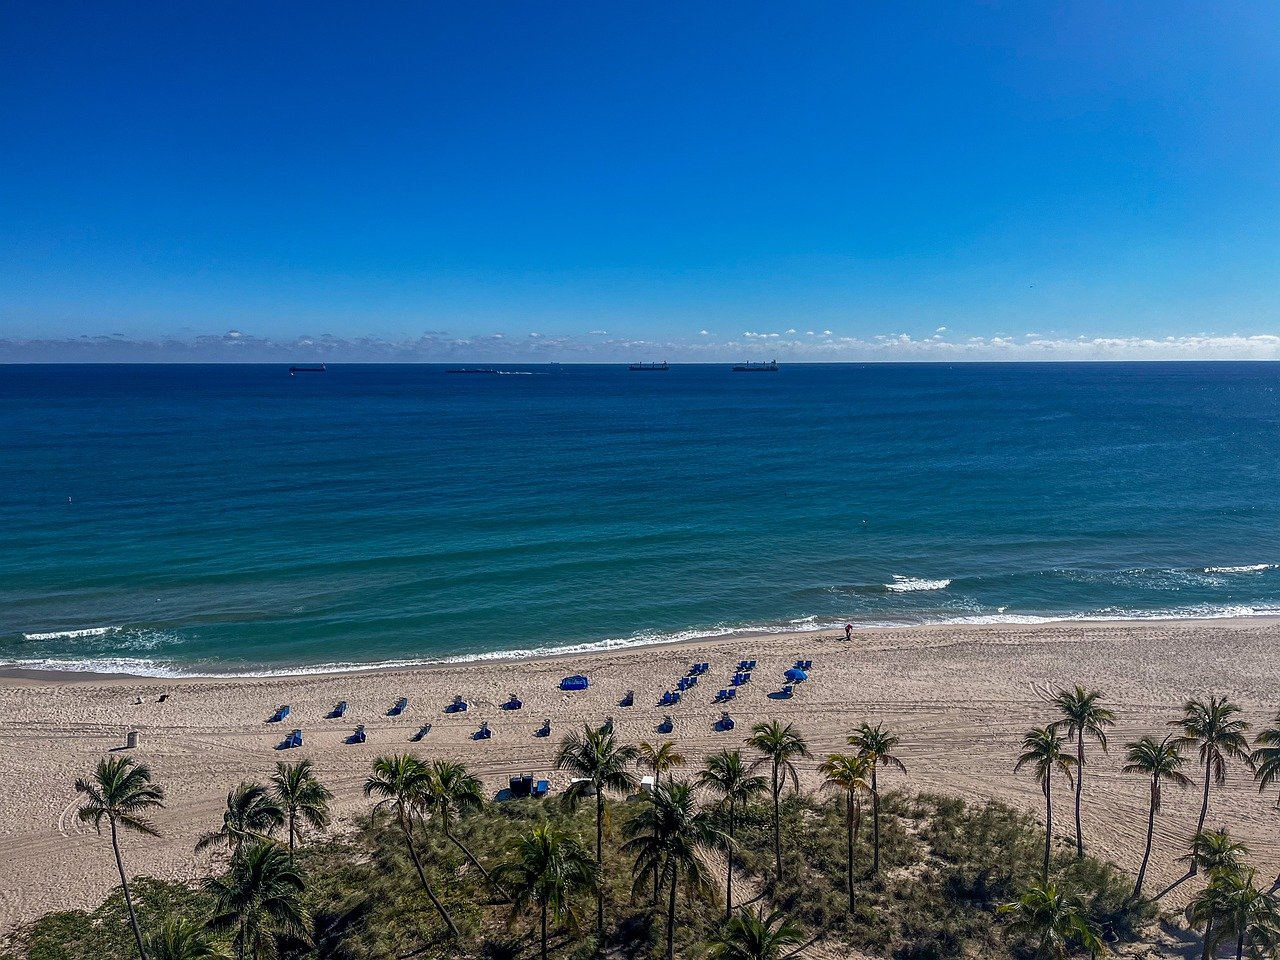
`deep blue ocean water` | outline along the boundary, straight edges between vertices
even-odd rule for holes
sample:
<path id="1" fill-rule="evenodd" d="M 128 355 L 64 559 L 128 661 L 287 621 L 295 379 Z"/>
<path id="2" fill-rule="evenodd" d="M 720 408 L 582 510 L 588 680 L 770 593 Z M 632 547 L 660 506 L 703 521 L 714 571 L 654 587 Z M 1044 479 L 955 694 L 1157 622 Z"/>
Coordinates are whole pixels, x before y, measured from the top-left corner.
<path id="1" fill-rule="evenodd" d="M 0 366 L 0 663 L 163 674 L 245 672 L 471 656 L 762 629 L 919 622 L 1243 615 L 1280 612 L 1280 364 L 785 365 L 776 374 L 734 374 L 727 365 L 676 366 L 666 373 L 633 373 L 620 366 L 504 366 L 527 375 L 451 375 L 435 365 L 331 365 L 325 374 L 289 376 L 286 366 Z"/>

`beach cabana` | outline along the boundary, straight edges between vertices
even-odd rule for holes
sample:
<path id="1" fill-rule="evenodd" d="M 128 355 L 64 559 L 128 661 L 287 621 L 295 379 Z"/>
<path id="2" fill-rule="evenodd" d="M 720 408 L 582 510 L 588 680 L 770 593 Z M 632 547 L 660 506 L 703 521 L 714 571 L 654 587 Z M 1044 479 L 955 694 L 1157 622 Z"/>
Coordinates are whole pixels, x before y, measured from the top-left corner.
<path id="1" fill-rule="evenodd" d="M 588 678 L 584 675 L 572 675 L 563 678 L 560 684 L 560 689 L 564 691 L 580 691 L 588 689 L 589 683 Z"/>
<path id="2" fill-rule="evenodd" d="M 515 693 L 511 693 L 507 701 L 501 705 L 501 709 L 509 711 L 520 710 L 523 706 L 523 702 Z"/>
<path id="3" fill-rule="evenodd" d="M 338 703 L 329 714 L 329 718 L 340 718 L 344 716 L 348 709 L 348 704 L 345 700 Z"/>
<path id="4" fill-rule="evenodd" d="M 422 740 L 432 730 L 432 723 L 424 723 L 419 729 L 411 738 L 412 741 L 417 742 Z"/>
<path id="5" fill-rule="evenodd" d="M 473 735 L 473 739 L 480 740 L 490 739 L 492 735 L 487 721 L 482 721 L 477 732 Z"/>
<path id="6" fill-rule="evenodd" d="M 366 735 L 364 725 L 359 725 L 349 739 L 349 743 L 362 744 L 366 742 Z"/>
<path id="7" fill-rule="evenodd" d="M 544 719 L 542 727 L 535 732 L 535 736 L 543 738 L 550 737 L 552 728 L 551 720 L 549 719 Z"/>
<path id="8" fill-rule="evenodd" d="M 408 704 L 407 698 L 401 697 L 390 709 L 388 712 L 388 716 L 398 716 L 404 712 Z"/>
<path id="9" fill-rule="evenodd" d="M 468 710 L 468 705 L 461 695 L 457 695 L 451 703 L 444 708 L 446 713 L 453 713 L 464 712 Z"/>
<path id="10" fill-rule="evenodd" d="M 634 690 L 628 690 L 624 697 L 619 701 L 618 706 L 623 708 L 632 707 L 634 704 Z"/>
<path id="11" fill-rule="evenodd" d="M 671 715 L 665 715 L 662 721 L 657 728 L 657 732 L 665 734 L 670 734 L 673 730 L 673 721 Z"/>
<path id="12" fill-rule="evenodd" d="M 268 720 L 269 723 L 277 723 L 282 721 L 290 715 L 291 710 L 289 705 L 281 705 L 273 715 Z"/>
<path id="13" fill-rule="evenodd" d="M 725 732 L 733 730 L 735 726 L 734 722 L 727 711 L 722 711 L 720 718 L 715 725 L 715 729 L 720 732 Z"/>

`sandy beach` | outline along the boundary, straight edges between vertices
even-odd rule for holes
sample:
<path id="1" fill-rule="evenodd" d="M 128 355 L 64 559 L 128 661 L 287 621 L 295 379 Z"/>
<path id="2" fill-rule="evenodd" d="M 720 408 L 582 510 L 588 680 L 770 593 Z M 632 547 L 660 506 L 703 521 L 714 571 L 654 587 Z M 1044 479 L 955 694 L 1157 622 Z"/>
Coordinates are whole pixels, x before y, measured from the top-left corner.
<path id="1" fill-rule="evenodd" d="M 490 661 L 408 670 L 236 680 L 160 680 L 65 674 L 0 676 L 0 868 L 0 932 L 55 908 L 92 908 L 117 883 L 109 845 L 77 820 L 74 781 L 136 728 L 141 745 L 131 754 L 147 762 L 168 793 L 168 806 L 156 816 L 160 839 L 125 837 L 124 853 L 131 872 L 172 879 L 198 878 L 209 863 L 191 852 L 197 835 L 216 824 L 227 790 L 243 778 L 266 779 L 276 760 L 311 757 L 336 794 L 337 830 L 368 807 L 359 790 L 374 756 L 407 749 L 464 760 L 496 794 L 512 773 L 548 774 L 555 792 L 566 782 L 550 768 L 559 736 L 575 725 L 614 717 L 623 738 L 662 740 L 655 727 L 669 712 L 680 747 L 692 759 L 740 740 L 751 723 L 770 716 L 797 723 L 810 738 L 816 758 L 805 766 L 807 789 L 817 786 L 816 756 L 840 748 L 848 731 L 861 720 L 884 721 L 900 733 L 909 776 L 892 775 L 892 786 L 1006 801 L 1039 814 L 1043 800 L 1031 777 L 1012 773 L 1019 740 L 1026 728 L 1054 718 L 1040 691 L 1078 682 L 1103 689 L 1118 716 L 1108 756 L 1091 745 L 1085 812 L 1086 840 L 1093 851 L 1131 870 L 1137 866 L 1145 824 L 1147 783 L 1120 772 L 1124 743 L 1145 734 L 1163 735 L 1185 697 L 1218 693 L 1237 699 L 1256 728 L 1280 709 L 1280 620 L 1222 620 L 960 626 L 857 631 L 851 643 L 827 633 L 745 637 L 544 660 Z M 1273 877 L 1280 868 L 1280 816 L 1273 791 L 1260 796 L 1246 768 L 1233 764 L 1226 786 L 1214 792 L 1208 824 L 1228 826 L 1250 846 L 1259 872 Z M 1198 792 L 1170 790 L 1157 828 L 1151 886 L 1172 878 L 1198 810 Z M 721 734 L 712 728 L 722 709 L 710 701 L 743 657 L 759 661 L 752 680 L 730 706 L 738 730 Z M 674 708 L 657 708 L 656 701 L 696 659 L 710 662 L 710 674 Z M 800 657 L 814 660 L 813 676 L 789 700 L 771 699 L 785 668 Z M 588 692 L 562 693 L 559 678 L 581 670 L 592 679 Z M 303 729 L 306 747 L 286 752 L 274 749 L 294 726 Z M 471 703 L 468 712 L 449 716 L 442 710 L 456 693 Z M 365 724 L 369 739 L 361 746 L 344 742 L 357 724 Z M 512 691 L 525 701 L 520 712 L 498 709 Z M 282 725 L 265 721 L 284 702 L 293 713 Z M 351 704 L 345 719 L 324 719 L 340 699 Z M 385 715 L 401 695 L 410 701 L 402 717 Z M 434 727 L 419 745 L 408 739 L 426 721 Z M 494 735 L 484 742 L 470 737 L 487 720 Z M 551 738 L 533 736 L 545 717 L 553 723 Z M 629 688 L 637 692 L 634 708 L 616 706 Z M 1070 799 L 1066 790 L 1056 799 L 1066 825 Z"/>

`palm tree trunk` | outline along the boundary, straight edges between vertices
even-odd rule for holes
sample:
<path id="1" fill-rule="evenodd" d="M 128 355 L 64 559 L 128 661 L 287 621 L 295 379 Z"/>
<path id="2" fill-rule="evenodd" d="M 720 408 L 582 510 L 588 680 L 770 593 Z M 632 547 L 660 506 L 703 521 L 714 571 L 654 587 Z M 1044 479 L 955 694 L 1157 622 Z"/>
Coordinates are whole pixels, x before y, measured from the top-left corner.
<path id="1" fill-rule="evenodd" d="M 1236 960 L 1243 960 L 1243 951 L 1245 943 L 1245 928 L 1241 927 L 1240 931 L 1238 932 L 1237 943 Z"/>
<path id="2" fill-rule="evenodd" d="M 601 876 L 602 866 L 603 824 L 604 807 L 603 786 L 598 784 L 596 792 L 596 854 L 597 876 Z M 604 900 L 603 885 L 597 885 L 597 919 L 596 926 L 598 937 L 603 935 L 604 918 L 603 913 Z"/>
<path id="3" fill-rule="evenodd" d="M 1080 731 L 1077 737 L 1077 770 L 1075 788 L 1075 827 L 1077 858 L 1082 858 L 1084 853 L 1081 816 L 1083 782 L 1084 776 L 1084 732 Z"/>
<path id="4" fill-rule="evenodd" d="M 402 828 L 411 858 L 424 889 L 433 905 L 446 923 L 450 936 L 455 939 L 459 936 L 459 932 L 451 916 L 440 900 L 438 899 L 427 878 L 412 838 L 412 824 L 402 819 Z"/>
<path id="5" fill-rule="evenodd" d="M 1206 769 L 1202 805 L 1199 816 L 1195 835 L 1197 836 L 1202 832 L 1206 818 L 1210 795 L 1211 782 L 1212 758 L 1207 758 L 1205 765 Z M 1193 861 L 1192 870 L 1194 876 L 1195 866 Z"/>
<path id="6" fill-rule="evenodd" d="M 1189 870 L 1158 893 L 1151 898 L 1154 902 L 1160 900 L 1165 896 L 1187 881 L 1193 878 L 1197 873 L 1197 868 L 1193 862 Z"/>
<path id="7" fill-rule="evenodd" d="M 774 839 L 776 870 L 776 882 L 780 883 L 782 876 L 782 868 L 780 834 L 780 789 L 778 779 L 778 765 L 775 759 L 772 768 L 773 810 L 774 828 Z"/>
<path id="8" fill-rule="evenodd" d="M 1043 789 L 1046 800 L 1046 826 L 1045 845 L 1042 875 L 1042 884 L 1047 885 L 1049 873 L 1053 827 L 1051 795 L 1051 773 L 1047 772 Z"/>
<path id="9" fill-rule="evenodd" d="M 873 856 L 872 875 L 878 875 L 880 862 L 880 814 L 879 810 L 880 802 L 877 781 L 877 767 L 873 761 L 872 770 L 873 826 Z"/>
<path id="10" fill-rule="evenodd" d="M 547 913 L 547 905 L 545 901 L 541 902 L 540 916 L 541 942 L 541 960 L 547 960 L 548 937 L 547 922 L 548 918 Z"/>
<path id="11" fill-rule="evenodd" d="M 504 890 L 471 852 L 457 837 L 452 834 L 447 817 L 443 817 L 442 821 L 443 831 L 447 839 L 451 841 L 481 873 L 485 880 L 504 901 L 509 903 L 511 899 L 509 894 Z"/>
<path id="12" fill-rule="evenodd" d="M 673 861 L 668 860 L 671 865 L 671 888 L 667 924 L 667 960 L 673 960 L 674 954 L 674 932 L 677 897 L 677 881 L 678 869 Z"/>
<path id="13" fill-rule="evenodd" d="M 730 846 L 727 854 L 728 866 L 726 885 L 726 920 L 732 917 L 732 883 L 734 864 L 735 814 L 735 804 L 731 800 L 729 808 L 728 831 Z"/>
<path id="14" fill-rule="evenodd" d="M 1202 960 L 1212 960 L 1213 951 L 1212 946 L 1212 930 L 1214 919 L 1212 912 L 1206 920 L 1206 924 L 1202 954 Z"/>
<path id="15" fill-rule="evenodd" d="M 1131 900 L 1135 901 L 1139 899 L 1144 881 L 1152 846 L 1153 838 L 1157 783 L 1153 781 L 1151 792 L 1151 800 L 1149 810 L 1148 827 L 1144 852 Z"/>
<path id="16" fill-rule="evenodd" d="M 115 819 L 110 820 L 112 842 L 115 858 L 122 884 L 123 893 L 141 960 L 146 960 L 146 956 L 141 933 L 127 880 L 119 847 L 117 829 Z"/>
<path id="17" fill-rule="evenodd" d="M 854 809 L 854 800 L 853 793 L 851 790 L 847 798 L 846 821 L 846 847 L 848 899 L 850 914 L 854 908 L 853 870 Z"/>
<path id="18" fill-rule="evenodd" d="M 290 861 L 292 864 L 295 847 L 296 825 L 296 811 L 291 807 L 288 816 L 288 833 Z"/>

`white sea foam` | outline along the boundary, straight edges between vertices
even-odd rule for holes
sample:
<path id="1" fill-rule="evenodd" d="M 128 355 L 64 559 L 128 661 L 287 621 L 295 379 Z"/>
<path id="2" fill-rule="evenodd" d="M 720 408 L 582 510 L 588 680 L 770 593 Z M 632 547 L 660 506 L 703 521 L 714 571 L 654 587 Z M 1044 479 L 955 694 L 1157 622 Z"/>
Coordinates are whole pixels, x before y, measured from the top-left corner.
<path id="1" fill-rule="evenodd" d="M 24 633 L 23 638 L 27 641 L 43 641 L 80 638 L 100 636 L 118 632 L 122 629 L 119 625 L 40 633 Z"/>
<path id="2" fill-rule="evenodd" d="M 927 579 L 913 578 L 895 575 L 892 583 L 884 585 L 885 589 L 892 592 L 911 592 L 945 590 L 951 583 L 951 579 Z"/>
<path id="3" fill-rule="evenodd" d="M 1207 574 L 1238 574 L 1259 572 L 1270 569 L 1277 568 L 1276 564 L 1262 563 L 1258 564 L 1235 566 L 1207 567 L 1202 570 Z"/>

